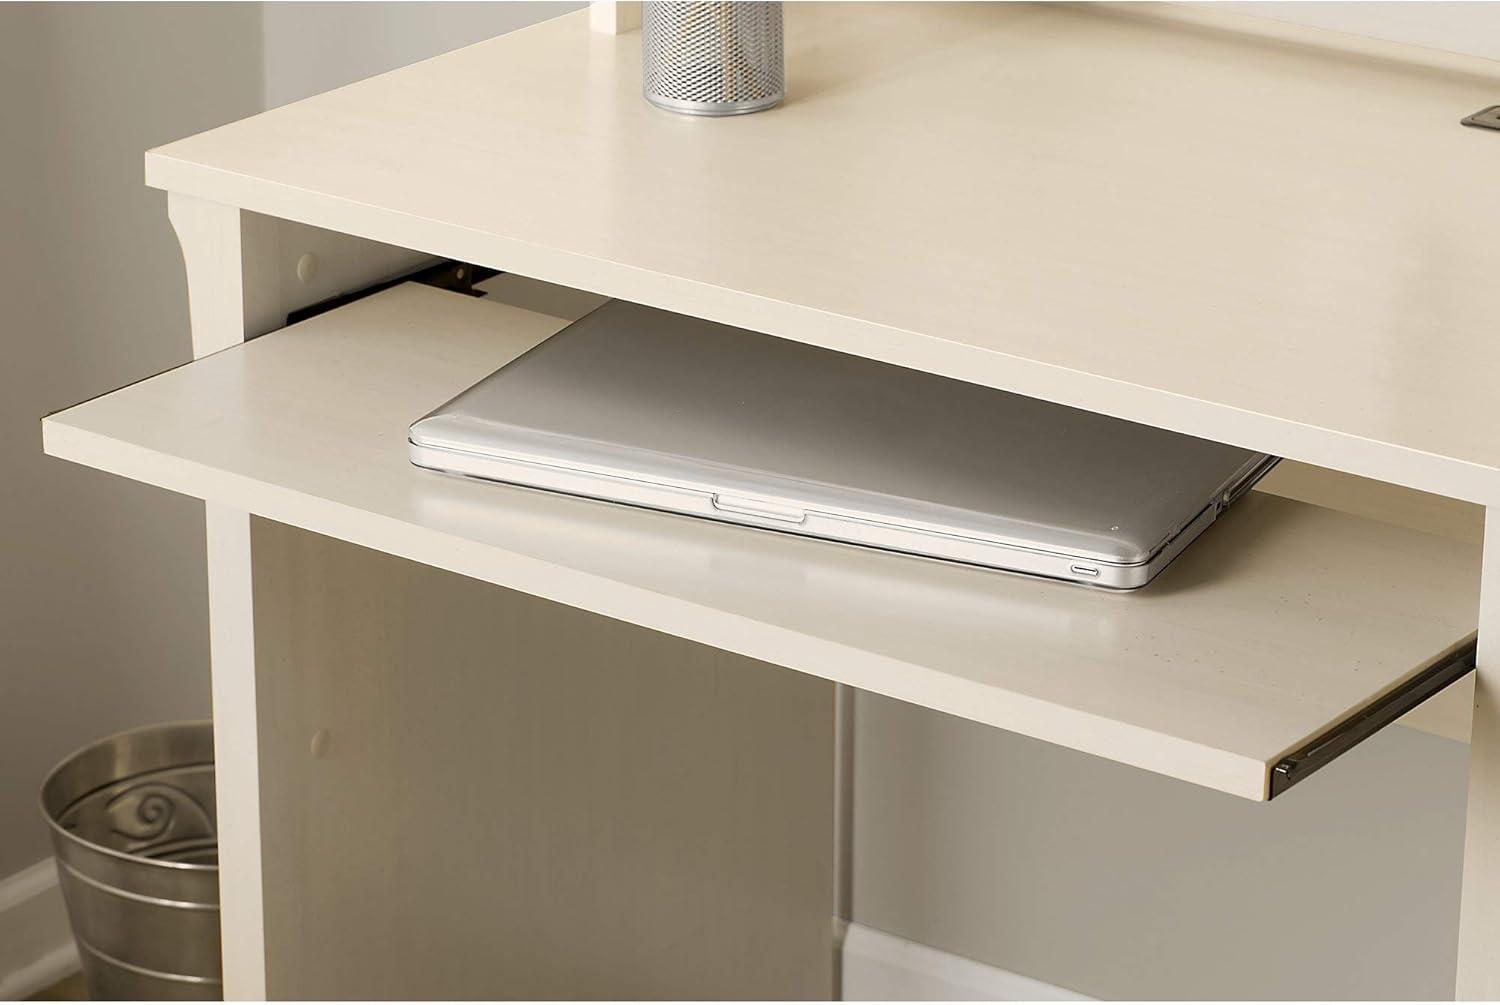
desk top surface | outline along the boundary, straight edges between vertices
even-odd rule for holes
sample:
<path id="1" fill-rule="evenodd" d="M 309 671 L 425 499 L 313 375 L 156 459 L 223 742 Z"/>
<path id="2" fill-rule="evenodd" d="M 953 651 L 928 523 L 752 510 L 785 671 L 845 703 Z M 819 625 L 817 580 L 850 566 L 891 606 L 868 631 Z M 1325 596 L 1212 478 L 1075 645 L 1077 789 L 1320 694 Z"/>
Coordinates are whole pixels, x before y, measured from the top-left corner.
<path id="1" fill-rule="evenodd" d="M 616 296 L 1476 501 L 1500 500 L 1500 420 L 1488 405 L 1500 366 L 1494 287 L 1500 260 L 1493 182 L 1500 174 L 1500 132 L 1461 127 L 1460 118 L 1500 99 L 1500 67 L 1299 29 L 1226 30 L 1255 20 L 1051 5 L 787 5 L 789 101 L 774 112 L 714 121 L 662 113 L 640 99 L 639 37 L 590 34 L 584 14 L 566 16 L 156 149 L 147 156 L 147 181 L 165 189 Z"/>

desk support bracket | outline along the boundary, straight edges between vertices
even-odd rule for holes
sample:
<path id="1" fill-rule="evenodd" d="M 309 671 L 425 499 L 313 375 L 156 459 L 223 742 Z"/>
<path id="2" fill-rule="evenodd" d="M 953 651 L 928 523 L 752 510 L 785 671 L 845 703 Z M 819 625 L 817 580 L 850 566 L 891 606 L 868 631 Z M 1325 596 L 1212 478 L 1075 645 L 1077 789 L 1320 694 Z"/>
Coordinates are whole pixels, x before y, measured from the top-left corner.
<path id="1" fill-rule="evenodd" d="M 444 260 L 432 265 L 369 285 L 360 289 L 339 294 L 313 304 L 290 311 L 285 319 L 288 326 L 301 322 L 406 282 L 413 282 L 474 296 L 483 296 L 482 292 L 473 290 L 475 284 L 500 274 L 498 270 L 451 260 Z"/>
<path id="2" fill-rule="evenodd" d="M 1473 671 L 1476 665 L 1477 640 L 1472 639 L 1433 663 L 1370 705 L 1356 712 L 1310 742 L 1279 761 L 1271 771 L 1269 798 L 1273 798 L 1418 706 L 1428 699 Z"/>

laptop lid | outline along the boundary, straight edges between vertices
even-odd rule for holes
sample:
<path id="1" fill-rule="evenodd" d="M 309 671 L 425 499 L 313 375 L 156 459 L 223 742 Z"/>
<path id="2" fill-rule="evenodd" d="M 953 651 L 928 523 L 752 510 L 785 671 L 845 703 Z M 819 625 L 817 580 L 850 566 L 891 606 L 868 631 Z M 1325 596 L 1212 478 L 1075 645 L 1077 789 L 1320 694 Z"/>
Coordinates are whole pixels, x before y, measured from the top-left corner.
<path id="1" fill-rule="evenodd" d="M 600 478 L 581 494 L 636 501 L 610 488 L 622 478 L 790 507 L 1114 564 L 1146 564 L 1217 499 L 1266 465 L 1262 454 L 1017 395 L 621 301 L 612 301 L 527 352 L 412 426 L 411 441 L 429 457 L 446 454 L 442 469 L 483 475 L 466 462 L 503 457 Z"/>

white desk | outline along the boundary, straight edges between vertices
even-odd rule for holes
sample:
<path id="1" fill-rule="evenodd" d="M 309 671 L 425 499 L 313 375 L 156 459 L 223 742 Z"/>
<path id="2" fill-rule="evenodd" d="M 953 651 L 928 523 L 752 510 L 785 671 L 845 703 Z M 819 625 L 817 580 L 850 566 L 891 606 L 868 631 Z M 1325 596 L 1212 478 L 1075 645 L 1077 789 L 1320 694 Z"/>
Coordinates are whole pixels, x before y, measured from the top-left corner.
<path id="1" fill-rule="evenodd" d="M 1463 996 L 1500 995 L 1500 740 L 1491 637 L 1500 637 L 1500 550 L 1487 549 L 1482 599 L 1477 548 L 1344 513 L 1268 496 L 1252 497 L 1142 595 L 1122 597 L 441 478 L 407 468 L 400 438 L 405 424 L 566 322 L 554 315 L 406 285 L 261 339 L 288 297 L 277 270 L 300 224 L 641 302 L 1240 445 L 1485 506 L 1500 504 L 1500 424 L 1483 412 L 1500 360 L 1491 313 L 1500 253 L 1484 210 L 1500 168 L 1500 135 L 1457 125 L 1500 91 L 1493 65 L 1208 14 L 1148 9 L 891 5 L 788 6 L 790 101 L 775 113 L 716 121 L 663 115 L 639 99 L 638 39 L 590 32 L 584 15 L 568 16 L 160 148 L 147 155 L 147 182 L 166 189 L 187 260 L 197 362 L 48 419 L 48 452 L 207 499 L 229 993 L 264 992 L 261 828 L 250 513 L 741 655 L 892 696 L 1250 798 L 1266 798 L 1281 758 L 1412 680 L 1481 629 L 1459 984 Z"/>

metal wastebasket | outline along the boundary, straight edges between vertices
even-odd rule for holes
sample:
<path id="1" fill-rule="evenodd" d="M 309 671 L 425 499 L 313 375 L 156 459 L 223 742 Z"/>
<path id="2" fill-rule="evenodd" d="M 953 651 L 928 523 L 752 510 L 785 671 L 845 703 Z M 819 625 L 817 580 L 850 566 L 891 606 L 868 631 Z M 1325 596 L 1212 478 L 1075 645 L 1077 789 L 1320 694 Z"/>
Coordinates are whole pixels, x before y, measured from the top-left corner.
<path id="1" fill-rule="evenodd" d="M 42 786 L 41 805 L 51 831 L 61 884 L 90 994 L 95 999 L 213 1000 L 222 997 L 219 900 L 212 726 L 207 722 L 184 722 L 142 728 L 114 735 L 72 754 L 51 772 Z"/>

